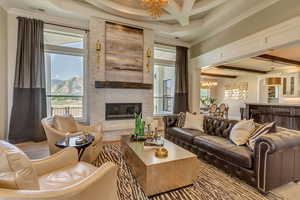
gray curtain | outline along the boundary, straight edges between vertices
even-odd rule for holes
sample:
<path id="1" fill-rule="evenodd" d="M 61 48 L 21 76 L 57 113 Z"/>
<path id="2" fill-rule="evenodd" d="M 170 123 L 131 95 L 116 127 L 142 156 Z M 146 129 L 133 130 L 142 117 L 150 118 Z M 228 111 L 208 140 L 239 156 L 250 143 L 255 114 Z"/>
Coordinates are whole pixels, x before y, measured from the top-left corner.
<path id="1" fill-rule="evenodd" d="M 173 112 L 176 114 L 181 112 L 185 112 L 189 110 L 188 103 L 188 48 L 185 47 L 181 47 L 177 46 L 176 49 L 176 75 L 175 86 L 174 107 Z"/>
<path id="2" fill-rule="evenodd" d="M 18 36 L 17 51 L 15 75 L 14 88 L 13 105 L 11 113 L 9 136 L 9 141 L 13 143 L 18 143 L 28 141 L 41 141 L 46 139 L 45 134 L 41 125 L 41 119 L 46 117 L 46 103 L 45 80 L 44 48 L 44 41 L 43 31 L 44 23 L 40 20 L 18 17 L 19 22 L 18 29 Z"/>

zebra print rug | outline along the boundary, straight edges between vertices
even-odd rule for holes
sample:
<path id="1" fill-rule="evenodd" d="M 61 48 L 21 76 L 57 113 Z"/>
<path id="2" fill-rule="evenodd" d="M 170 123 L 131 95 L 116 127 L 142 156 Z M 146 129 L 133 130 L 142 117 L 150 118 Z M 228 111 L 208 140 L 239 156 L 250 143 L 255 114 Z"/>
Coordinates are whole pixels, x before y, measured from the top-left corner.
<path id="1" fill-rule="evenodd" d="M 283 199 L 272 194 L 265 196 L 261 194 L 254 188 L 250 186 L 238 179 L 231 177 L 220 170 L 199 160 L 200 164 L 199 173 L 196 181 L 193 186 L 188 187 L 149 198 L 144 194 L 142 189 L 133 176 L 128 165 L 125 163 L 119 144 L 107 144 L 95 163 L 96 166 L 100 166 L 107 161 L 111 161 L 117 164 L 119 167 L 117 185 L 118 183 L 118 194 L 119 200 L 278 200 Z"/>

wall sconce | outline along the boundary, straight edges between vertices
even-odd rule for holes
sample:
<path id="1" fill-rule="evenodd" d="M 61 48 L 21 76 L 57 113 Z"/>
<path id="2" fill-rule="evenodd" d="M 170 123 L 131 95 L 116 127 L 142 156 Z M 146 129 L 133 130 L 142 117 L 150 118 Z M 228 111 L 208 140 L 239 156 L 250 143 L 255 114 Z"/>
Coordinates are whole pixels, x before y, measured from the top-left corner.
<path id="1" fill-rule="evenodd" d="M 152 56 L 152 51 L 149 47 L 147 50 L 147 55 L 148 61 L 146 67 L 147 65 L 147 72 L 150 72 L 150 60 Z"/>
<path id="2" fill-rule="evenodd" d="M 96 46 L 96 61 L 98 69 L 99 69 L 101 54 L 101 50 L 102 48 L 101 43 L 98 39 L 97 41 Z"/>

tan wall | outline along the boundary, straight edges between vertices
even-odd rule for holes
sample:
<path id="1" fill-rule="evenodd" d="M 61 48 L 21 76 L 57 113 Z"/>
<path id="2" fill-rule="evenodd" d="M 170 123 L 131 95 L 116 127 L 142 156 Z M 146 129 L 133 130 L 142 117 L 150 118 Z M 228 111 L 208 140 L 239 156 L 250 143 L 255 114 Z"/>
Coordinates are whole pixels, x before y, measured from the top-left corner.
<path id="1" fill-rule="evenodd" d="M 13 97 L 14 79 L 15 68 L 16 62 L 17 42 L 18 24 L 18 20 L 16 19 L 17 15 L 9 14 L 7 16 L 7 25 L 8 23 L 7 31 L 8 35 L 7 36 L 7 45 L 8 43 L 7 50 L 7 66 L 8 64 L 7 73 L 7 108 L 8 128 L 9 126 L 10 118 L 13 101 Z"/>
<path id="2" fill-rule="evenodd" d="M 202 54 L 210 51 L 217 48 L 233 42 L 253 34 L 280 23 L 292 18 L 300 15 L 300 5 L 299 0 L 280 0 L 280 1 L 248 18 L 242 21 L 228 29 L 202 42 L 192 46 L 191 51 L 191 57 L 194 58 Z"/>
<path id="3" fill-rule="evenodd" d="M 7 15 L 6 11 L 2 8 L 0 6 L 0 139 L 4 139 L 6 135 L 7 126 Z"/>

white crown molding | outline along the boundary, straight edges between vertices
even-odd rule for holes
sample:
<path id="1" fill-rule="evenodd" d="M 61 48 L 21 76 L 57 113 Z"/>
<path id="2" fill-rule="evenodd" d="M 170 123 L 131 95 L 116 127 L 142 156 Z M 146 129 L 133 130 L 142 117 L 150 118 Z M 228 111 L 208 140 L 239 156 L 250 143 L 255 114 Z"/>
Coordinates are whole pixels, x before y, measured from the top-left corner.
<path id="1" fill-rule="evenodd" d="M 96 0 L 87 0 L 85 1 L 101 9 L 108 10 L 109 10 L 115 13 L 113 14 L 120 15 L 125 14 L 124 16 L 128 17 L 133 16 L 137 17 L 141 17 L 144 19 L 150 18 L 149 14 L 144 10 L 125 6 L 121 4 L 119 4 L 109 0 L 100 0 L 102 1 Z"/>
<path id="2" fill-rule="evenodd" d="M 183 46 L 189 48 L 190 48 L 190 44 L 182 41 L 173 37 L 171 37 L 168 35 L 167 35 L 160 33 L 155 33 L 155 35 L 154 39 L 156 43 L 157 43 L 173 46 Z"/>
<path id="3" fill-rule="evenodd" d="M 279 1 L 280 0 L 266 0 L 261 3 L 256 5 L 256 6 L 250 8 L 250 9 L 238 16 L 225 23 L 224 24 L 224 25 L 217 28 L 210 32 L 204 36 L 194 41 L 190 44 L 195 45 L 217 34 L 229 28 L 243 20 L 250 16 L 254 15 L 256 13 L 266 8 Z"/>
<path id="4" fill-rule="evenodd" d="M 30 17 L 39 19 L 49 23 L 54 23 L 62 25 L 71 26 L 78 28 L 88 29 L 89 25 L 88 21 L 86 20 L 82 20 L 66 18 L 59 17 L 45 14 L 46 13 L 34 12 L 16 8 L 10 8 L 7 10 L 8 14 L 25 17 Z"/>
<path id="5" fill-rule="evenodd" d="M 256 56 L 264 53 L 272 49 L 276 49 L 300 43 L 300 17 L 295 17 L 291 19 L 279 24 L 266 29 L 234 42 L 201 55 L 192 59 L 191 58 L 191 63 L 195 64 L 198 68 L 219 65 L 245 58 Z"/>

